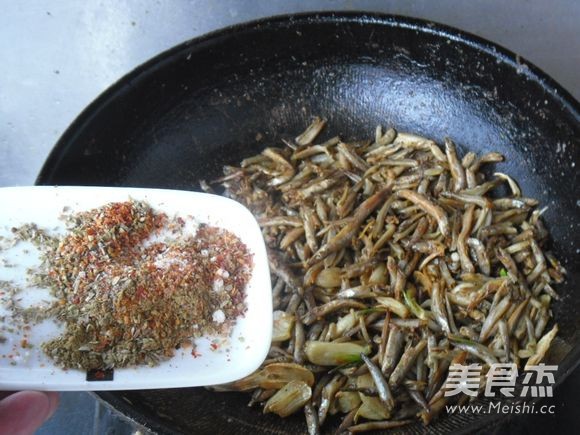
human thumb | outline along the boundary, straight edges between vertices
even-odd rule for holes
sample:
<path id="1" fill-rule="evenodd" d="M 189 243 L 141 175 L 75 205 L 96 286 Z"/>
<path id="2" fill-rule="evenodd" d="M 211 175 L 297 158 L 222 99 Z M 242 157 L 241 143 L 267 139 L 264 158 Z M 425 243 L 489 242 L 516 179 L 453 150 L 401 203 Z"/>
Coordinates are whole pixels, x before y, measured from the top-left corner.
<path id="1" fill-rule="evenodd" d="M 0 434 L 25 435 L 31 435 L 49 418 L 50 418 L 56 409 L 58 404 L 58 394 L 30 391 L 23 391 L 12 394 L 0 401 Z"/>

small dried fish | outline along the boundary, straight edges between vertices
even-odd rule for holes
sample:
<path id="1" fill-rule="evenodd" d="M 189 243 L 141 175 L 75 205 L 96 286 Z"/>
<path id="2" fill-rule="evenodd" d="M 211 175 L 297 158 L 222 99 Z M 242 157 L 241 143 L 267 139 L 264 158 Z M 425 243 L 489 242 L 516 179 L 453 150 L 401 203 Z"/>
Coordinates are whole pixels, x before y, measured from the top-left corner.
<path id="1" fill-rule="evenodd" d="M 466 187 L 466 180 L 465 169 L 462 165 L 457 156 L 456 148 L 454 143 L 447 137 L 445 140 L 445 150 L 449 165 L 450 169 L 451 175 L 454 181 L 454 191 L 460 191 Z"/>
<path id="2" fill-rule="evenodd" d="M 390 331 L 381 368 L 382 373 L 388 378 L 397 365 L 404 346 L 404 339 L 405 337 L 403 332 L 400 328 L 394 327 Z"/>
<path id="3" fill-rule="evenodd" d="M 227 167 L 221 180 L 227 195 L 247 205 L 258 217 L 270 254 L 275 312 L 274 339 L 269 357 L 255 374 L 228 387 L 256 392 L 251 403 L 268 401 L 267 411 L 288 414 L 303 406 L 308 433 L 320 433 L 330 413 L 344 415 L 336 433 L 387 429 L 402 426 L 418 416 L 427 425 L 442 413 L 449 400 L 442 392 L 451 364 L 514 362 L 520 367 L 544 360 L 557 332 L 557 326 L 545 332 L 552 319 L 551 301 L 558 298 L 554 285 L 564 280 L 565 270 L 550 252 L 545 251 L 549 238 L 536 199 L 525 197 L 514 179 L 499 171 L 491 178 L 481 171 L 482 165 L 503 161 L 503 155 L 493 152 L 480 156 L 470 151 L 461 158 L 453 141 L 446 138 L 443 149 L 425 137 L 376 127 L 370 140 L 347 142 L 336 136 L 323 143 L 314 143 L 326 122 L 317 117 L 302 135 L 278 148 L 268 146 L 261 154 L 244 160 L 240 168 Z M 509 188 L 507 196 L 499 186 L 505 183 Z M 309 398 L 305 385 L 313 391 Z"/>
<path id="4" fill-rule="evenodd" d="M 357 433 L 371 431 L 375 431 L 386 430 L 404 426 L 410 424 L 412 420 L 400 420 L 396 421 L 388 420 L 383 421 L 379 421 L 375 422 L 363 423 L 348 427 L 348 431 L 352 433 Z"/>
<path id="5" fill-rule="evenodd" d="M 441 207 L 432 202 L 424 195 L 408 190 L 400 190 L 396 193 L 401 197 L 410 201 L 420 206 L 436 220 L 440 231 L 443 236 L 447 236 L 449 233 L 449 224 L 447 215 Z"/>
<path id="6" fill-rule="evenodd" d="M 463 350 L 484 361 L 489 365 L 495 364 L 499 363 L 497 359 L 488 348 L 478 343 L 470 341 L 460 337 L 451 337 L 450 342 L 458 349 Z"/>
<path id="7" fill-rule="evenodd" d="M 316 435 L 320 434 L 320 426 L 317 413 L 314 407 L 311 403 L 306 403 L 304 406 L 304 411 L 306 420 L 307 430 L 309 435 Z"/>
<path id="8" fill-rule="evenodd" d="M 556 335 L 558 331 L 558 326 L 554 324 L 554 327 L 545 335 L 541 338 L 537 344 L 536 350 L 534 354 L 530 356 L 525 366 L 525 370 L 529 370 L 531 366 L 539 364 L 544 358 L 549 348 L 551 343 Z"/>
<path id="9" fill-rule="evenodd" d="M 354 214 L 350 222 L 330 241 L 324 246 L 319 249 L 306 264 L 310 265 L 324 258 L 330 254 L 346 246 L 351 240 L 362 223 L 368 216 L 376 208 L 392 193 L 392 186 L 387 186 L 363 202 Z"/>
<path id="10" fill-rule="evenodd" d="M 451 329 L 449 323 L 445 306 L 443 290 L 441 290 L 439 283 L 434 283 L 432 288 L 431 299 L 431 305 L 433 314 L 436 321 L 441 327 L 446 334 L 451 334 Z"/>
<path id="11" fill-rule="evenodd" d="M 412 366 L 419 354 L 424 350 L 428 342 L 424 339 L 422 339 L 414 346 L 410 346 L 406 349 L 394 370 L 389 378 L 389 385 L 392 387 L 397 387 L 403 380 L 405 376 Z"/>
<path id="12" fill-rule="evenodd" d="M 380 369 L 362 352 L 361 357 L 368 369 L 372 377 L 378 392 L 379 397 L 380 399 L 389 411 L 392 410 L 395 404 L 392 392 Z"/>
<path id="13" fill-rule="evenodd" d="M 318 135 L 322 130 L 326 124 L 325 120 L 318 117 L 317 116 L 304 132 L 295 138 L 295 142 L 299 145 L 307 145 L 311 143 Z"/>

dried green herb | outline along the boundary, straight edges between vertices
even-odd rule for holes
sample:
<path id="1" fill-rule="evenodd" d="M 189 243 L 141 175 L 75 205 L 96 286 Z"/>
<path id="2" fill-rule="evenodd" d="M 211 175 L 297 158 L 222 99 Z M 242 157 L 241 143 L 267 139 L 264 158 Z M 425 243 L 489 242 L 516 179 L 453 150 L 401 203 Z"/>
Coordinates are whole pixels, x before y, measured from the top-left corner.
<path id="1" fill-rule="evenodd" d="M 37 322 L 47 317 L 54 317 L 65 324 L 63 334 L 41 345 L 45 353 L 63 368 L 103 369 L 142 365 L 154 365 L 172 356 L 176 348 L 204 334 L 228 334 L 236 319 L 245 312 L 245 288 L 251 275 L 252 255 L 237 236 L 221 228 L 201 225 L 194 236 L 183 234 L 184 220 L 170 219 L 164 214 L 156 212 L 144 202 L 127 201 L 109 204 L 103 207 L 70 216 L 68 222 L 69 230 L 62 238 L 51 237 L 32 224 L 12 230 L 19 239 L 32 241 L 42 251 L 43 267 L 31 274 L 31 283 L 49 288 L 58 301 L 47 309 L 30 308 L 14 310 L 23 321 Z M 153 242 L 151 238 L 163 231 L 171 231 L 172 237 Z"/>

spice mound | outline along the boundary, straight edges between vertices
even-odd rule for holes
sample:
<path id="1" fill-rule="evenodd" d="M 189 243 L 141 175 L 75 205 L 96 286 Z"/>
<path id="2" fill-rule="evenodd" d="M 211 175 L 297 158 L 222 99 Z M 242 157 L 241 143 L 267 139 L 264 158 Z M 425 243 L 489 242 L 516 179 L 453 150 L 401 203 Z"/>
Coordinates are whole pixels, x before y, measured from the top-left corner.
<path id="1" fill-rule="evenodd" d="M 229 334 L 236 320 L 246 312 L 245 288 L 251 276 L 252 256 L 248 249 L 235 234 L 220 228 L 201 224 L 192 235 L 184 230 L 186 222 L 181 218 L 170 219 L 167 215 L 157 212 L 144 202 L 126 201 L 71 215 L 67 235 L 42 246 L 45 275 L 43 279 L 60 302 L 50 312 L 65 324 L 65 330 L 60 336 L 42 345 L 44 352 L 63 368 L 93 369 L 116 368 L 146 364 L 152 366 L 173 356 L 176 348 L 190 346 L 192 339 L 210 334 Z"/>

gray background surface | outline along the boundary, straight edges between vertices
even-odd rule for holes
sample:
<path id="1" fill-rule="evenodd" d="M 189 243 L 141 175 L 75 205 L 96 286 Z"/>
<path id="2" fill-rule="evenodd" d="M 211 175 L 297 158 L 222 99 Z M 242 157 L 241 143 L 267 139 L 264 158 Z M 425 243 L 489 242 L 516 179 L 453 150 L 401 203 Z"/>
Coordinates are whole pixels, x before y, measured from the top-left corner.
<path id="1" fill-rule="evenodd" d="M 79 1 L 71 0 L 35 1 L 0 0 L 0 186 L 32 184 L 42 164 L 54 143 L 83 108 L 105 89 L 135 67 L 160 52 L 186 40 L 225 26 L 271 15 L 318 10 L 361 10 L 391 13 L 422 18 L 446 24 L 476 34 L 506 47 L 541 68 L 567 89 L 576 99 L 580 99 L 580 31 L 580 0 L 456 0 L 362 1 L 317 0 L 313 1 L 271 0 L 263 1 L 159 0 Z M 43 434 L 70 433 L 127 433 L 131 430 L 128 424 L 120 422 L 85 393 L 68 393 L 63 395 L 63 403 L 57 415 L 39 431 Z M 563 398 L 561 405 L 567 409 L 567 399 Z"/>

